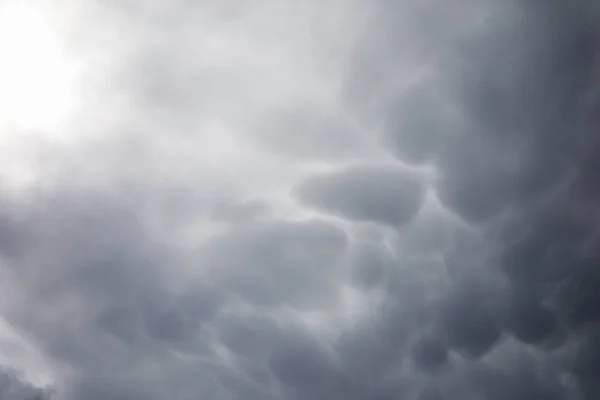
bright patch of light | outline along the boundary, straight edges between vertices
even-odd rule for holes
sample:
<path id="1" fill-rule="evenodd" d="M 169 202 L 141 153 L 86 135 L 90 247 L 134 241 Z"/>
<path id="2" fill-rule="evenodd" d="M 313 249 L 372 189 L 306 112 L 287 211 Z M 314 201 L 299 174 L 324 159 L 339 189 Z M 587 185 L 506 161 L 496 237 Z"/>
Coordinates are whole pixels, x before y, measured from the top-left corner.
<path id="1" fill-rule="evenodd" d="M 73 63 L 66 58 L 58 36 L 40 9 L 23 1 L 16 0 L 0 6 L 0 137 L 16 130 L 51 130 L 67 120 L 72 110 L 75 100 L 73 92 L 76 69 Z"/>

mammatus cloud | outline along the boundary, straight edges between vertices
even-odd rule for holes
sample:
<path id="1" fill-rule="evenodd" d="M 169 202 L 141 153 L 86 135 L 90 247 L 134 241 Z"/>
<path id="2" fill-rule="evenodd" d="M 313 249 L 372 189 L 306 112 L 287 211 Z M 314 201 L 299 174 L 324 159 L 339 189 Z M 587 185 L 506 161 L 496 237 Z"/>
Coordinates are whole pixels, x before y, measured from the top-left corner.
<path id="1" fill-rule="evenodd" d="M 342 171 L 309 178 L 300 184 L 297 190 L 299 198 L 304 202 L 317 208 L 356 221 L 366 221 L 400 227 L 408 222 L 417 212 L 424 201 L 425 189 L 424 185 L 414 173 L 402 170 L 369 166 L 359 166 Z"/>
<path id="2" fill-rule="evenodd" d="M 51 14 L 69 51 L 84 64 L 79 110 L 57 140 L 50 132 L 0 131 L 0 154 L 11 160 L 0 175 L 0 300 L 2 365 L 0 398 L 78 400 L 163 399 L 247 399 L 584 400 L 600 398 L 600 294 L 597 161 L 600 157 L 597 116 L 600 14 L 592 2 L 455 0 L 451 7 L 438 1 L 363 2 L 271 1 L 247 3 L 136 1 L 110 5 L 64 0 Z M 51 382 L 51 391 L 34 379 L 39 373 Z"/>

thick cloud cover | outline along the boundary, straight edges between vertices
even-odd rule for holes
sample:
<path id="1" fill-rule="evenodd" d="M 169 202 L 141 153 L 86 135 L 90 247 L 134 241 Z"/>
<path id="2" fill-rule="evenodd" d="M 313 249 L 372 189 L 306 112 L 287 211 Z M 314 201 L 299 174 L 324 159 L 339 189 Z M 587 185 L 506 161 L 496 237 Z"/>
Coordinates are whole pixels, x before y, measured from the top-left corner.
<path id="1" fill-rule="evenodd" d="M 600 10 L 593 2 L 580 1 L 365 1 L 157 2 L 145 0 L 116 3 L 62 0 L 55 6 L 32 0 L 30 5 L 47 13 L 68 52 L 83 65 L 78 107 L 67 125 L 31 131 L 0 125 L 0 157 L 7 160 L 0 174 L 0 397 L 4 399 L 109 400 L 132 399 L 247 399 L 584 400 L 600 398 L 600 293 L 598 81 L 600 38 Z"/>

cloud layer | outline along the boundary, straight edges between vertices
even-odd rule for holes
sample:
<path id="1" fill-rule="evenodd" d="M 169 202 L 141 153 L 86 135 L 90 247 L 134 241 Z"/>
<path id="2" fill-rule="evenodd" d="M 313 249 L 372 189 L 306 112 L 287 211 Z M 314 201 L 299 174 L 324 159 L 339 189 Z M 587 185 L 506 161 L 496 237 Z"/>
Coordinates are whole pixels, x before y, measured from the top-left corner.
<path id="1" fill-rule="evenodd" d="M 6 332 L 1 332 L 0 398 L 77 400 L 164 399 L 247 399 L 584 400 L 600 398 L 600 349 L 599 188 L 596 177 L 600 150 L 597 122 L 600 12 L 590 1 L 454 1 L 449 12 L 441 1 L 351 1 L 169 2 L 134 1 L 111 4 L 63 0 L 53 13 L 69 50 L 85 64 L 79 109 L 58 139 L 49 132 L 6 131 L 15 138 L 0 153 L 9 161 L 0 178 L 0 312 Z"/>

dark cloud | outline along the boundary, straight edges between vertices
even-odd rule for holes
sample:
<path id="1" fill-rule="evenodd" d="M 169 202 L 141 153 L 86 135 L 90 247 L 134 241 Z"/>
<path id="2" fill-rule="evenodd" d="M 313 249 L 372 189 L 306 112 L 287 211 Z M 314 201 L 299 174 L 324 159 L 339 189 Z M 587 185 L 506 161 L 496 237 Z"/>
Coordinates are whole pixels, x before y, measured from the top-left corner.
<path id="1" fill-rule="evenodd" d="M 557 334 L 560 328 L 559 327 L 556 315 L 549 309 L 543 305 L 539 293 L 533 288 L 526 286 L 521 288 L 515 287 L 511 293 L 508 302 L 507 319 L 506 323 L 507 329 L 510 332 L 516 337 L 526 343 L 538 343 L 543 340 L 551 338 Z"/>
<path id="2" fill-rule="evenodd" d="M 417 84 L 406 91 L 401 98 L 390 105 L 390 118 L 385 122 L 383 142 L 387 145 L 394 155 L 403 160 L 414 163 L 423 163 L 429 161 L 439 149 L 440 142 L 444 140 L 444 136 L 449 128 L 455 125 L 447 105 L 443 104 L 443 99 L 436 98 L 437 94 L 429 87 Z M 391 110 L 401 110 L 397 113 Z"/>
<path id="3" fill-rule="evenodd" d="M 176 261 L 162 242 L 151 236 L 140 214 L 125 204 L 103 194 L 94 194 L 79 190 L 71 190 L 38 199 L 32 207 L 23 206 L 20 228 L 24 235 L 20 243 L 26 251 L 13 251 L 8 266 L 14 269 L 23 300 L 1 303 L 7 319 L 28 333 L 50 357 L 58 362 L 77 366 L 77 379 L 73 382 L 74 398 L 132 398 L 136 392 L 144 399 L 152 389 L 141 389 L 129 381 L 121 387 L 112 375 L 124 373 L 123 367 L 133 374 L 138 373 L 144 362 L 164 355 L 166 349 L 202 354 L 208 349 L 200 339 L 203 322 L 210 320 L 219 306 L 215 293 L 201 285 L 192 287 L 176 284 L 176 274 L 167 279 L 167 267 Z"/>
<path id="4" fill-rule="evenodd" d="M 131 19 L 131 42 L 123 34 L 122 56 L 109 74 L 110 86 L 120 86 L 133 109 L 124 119 L 128 128 L 149 133 L 126 149 L 100 146 L 94 159 L 110 164 L 78 171 L 66 160 L 74 179 L 48 179 L 29 192 L 1 193 L 0 234 L 1 315 L 51 367 L 58 398 L 68 400 L 195 398 L 250 399 L 499 400 L 504 399 L 589 400 L 600 397 L 599 368 L 600 283 L 598 241 L 597 125 L 598 9 L 584 1 L 495 2 L 458 0 L 451 5 L 430 0 L 346 4 L 362 21 L 353 26 L 354 14 L 328 30 L 341 10 L 315 2 L 266 2 L 255 9 L 240 5 L 223 8 L 209 1 L 190 8 L 186 1 L 156 9 L 149 1 L 105 11 L 121 25 Z M 1 399 L 50 399 L 51 395 L 8 369 L 0 375 Z M 400 161 L 430 168 L 432 180 L 400 162 L 384 166 L 372 164 L 377 142 Z M 167 130 L 174 141 L 160 139 Z"/>
<path id="5" fill-rule="evenodd" d="M 87 398 L 97 400 L 115 400 L 153 398 L 157 398 L 152 394 L 150 390 L 146 389 L 142 385 L 138 386 L 141 382 L 123 382 L 122 378 L 111 376 L 112 377 L 101 378 L 87 377 L 76 383 L 70 388 L 67 394 L 67 398 L 72 399 Z"/>
<path id="6" fill-rule="evenodd" d="M 38 387 L 25 379 L 16 371 L 10 368 L 3 367 L 0 372 L 0 398 L 8 400 L 50 400 L 53 396 L 53 392 L 50 390 L 42 387 Z"/>
<path id="7" fill-rule="evenodd" d="M 586 398 L 595 398 L 600 392 L 600 384 L 598 386 L 597 375 L 600 370 L 600 343 L 598 343 L 598 330 L 596 326 L 594 329 L 590 329 L 584 336 L 578 345 L 570 366 L 572 371 L 576 375 L 581 387 L 582 395 Z"/>
<path id="8" fill-rule="evenodd" d="M 384 246 L 380 244 L 357 242 L 350 251 L 349 267 L 352 281 L 359 286 L 366 289 L 382 285 L 389 276 L 395 266 L 395 261 Z"/>
<path id="9" fill-rule="evenodd" d="M 596 127 L 598 12 L 590 2 L 567 3 L 553 2 L 508 2 L 498 5 L 480 3 L 464 16 L 469 22 L 445 32 L 447 37 L 434 36 L 449 26 L 441 22 L 432 34 L 411 47 L 394 40 L 402 28 L 384 24 L 385 16 L 374 19 L 381 24 L 364 38 L 369 45 L 358 51 L 360 60 L 350 72 L 351 102 L 365 120 L 382 126 L 384 145 L 403 162 L 436 165 L 439 175 L 437 194 L 443 205 L 480 230 L 481 238 L 476 245 L 453 247 L 444 255 L 452 284 L 436 314 L 443 316 L 437 326 L 452 350 L 469 357 L 486 359 L 507 340 L 506 334 L 547 354 L 570 353 L 576 338 L 589 332 L 598 320 L 597 252 L 591 250 L 597 242 L 597 216 L 594 156 L 597 152 Z M 571 399 L 580 389 L 580 398 L 594 398 L 597 389 L 581 369 L 574 373 L 579 389 L 574 389 L 556 377 L 546 381 L 536 374 L 552 364 L 548 360 L 531 366 L 535 374 L 517 372 L 521 369 L 513 364 L 507 372 L 496 368 L 471 370 L 474 378 L 460 380 L 472 389 L 433 391 L 421 395 L 453 399 L 476 393 L 482 398 L 526 398 Z M 420 240 L 411 239 L 420 226 L 412 221 L 397 247 L 418 257 Z M 417 341 L 412 351 L 413 361 L 427 368 L 426 355 L 444 347 L 427 346 L 428 337 Z M 402 65 L 400 56 L 423 61 L 434 52 L 421 71 L 404 68 L 409 82 L 394 79 Z M 500 292 L 472 278 L 483 271 L 499 272 Z M 587 339 L 580 344 L 577 360 L 588 348 L 590 356 L 579 365 L 594 365 L 594 345 Z M 437 11 L 424 7 L 426 13 L 417 15 L 435 17 Z M 561 362 L 552 366 L 567 374 L 568 367 Z M 482 10 L 485 23 L 473 16 Z M 385 12 L 397 19 L 392 5 Z"/>
<path id="10" fill-rule="evenodd" d="M 469 357 L 478 357 L 486 353 L 501 337 L 503 312 L 501 294 L 495 293 L 499 290 L 492 285 L 469 279 L 467 282 L 460 282 L 458 286 L 454 288 L 452 293 L 442 309 L 442 325 L 449 344 L 453 348 Z"/>
<path id="11" fill-rule="evenodd" d="M 221 280 L 222 288 L 228 288 L 253 303 L 268 305 L 282 304 L 289 301 L 296 306 L 310 307 L 320 303 L 329 290 L 332 279 L 336 274 L 336 262 L 344 253 L 347 239 L 344 232 L 319 220 L 298 223 L 268 222 L 247 226 L 246 228 L 239 227 L 210 244 L 211 248 L 205 262 L 207 267 L 214 271 L 216 279 Z"/>
<path id="12" fill-rule="evenodd" d="M 558 376 L 549 374 L 545 376 L 541 373 L 537 376 L 537 371 L 531 370 L 537 366 L 518 359 L 509 364 L 508 370 L 484 368 L 474 369 L 471 374 L 472 383 L 478 393 L 486 398 L 491 400 L 507 398 L 508 397 L 521 400 L 535 398 L 552 400 L 565 398 L 566 392 L 558 380 Z M 518 360 L 523 364 L 517 364 Z"/>
<path id="13" fill-rule="evenodd" d="M 268 318 L 263 316 L 257 316 L 253 317 L 249 316 L 244 317 L 240 316 L 223 316 L 219 319 L 217 327 L 220 340 L 234 353 L 241 357 L 246 357 L 252 362 L 258 363 L 261 357 L 265 357 L 271 346 L 282 337 L 285 335 L 282 329 L 275 322 Z"/>
<path id="14" fill-rule="evenodd" d="M 462 77 L 449 79 L 456 89 L 452 98 L 460 104 L 468 125 L 445 145 L 439 163 L 446 179 L 441 185 L 441 195 L 447 204 L 469 219 L 482 219 L 496 214 L 512 204 L 528 201 L 554 185 L 563 173 L 570 168 L 569 160 L 577 154 L 581 141 L 585 140 L 586 130 L 582 117 L 586 110 L 585 99 L 594 85 L 592 81 L 595 62 L 595 27 L 574 7 L 557 5 L 538 6 L 530 5 L 510 6 L 491 22 L 483 33 L 464 45 L 461 66 L 457 69 L 449 66 L 450 71 L 454 70 Z"/>
<path id="15" fill-rule="evenodd" d="M 365 39 L 367 43 L 360 52 L 374 52 L 376 56 L 361 56 L 359 63 L 388 71 L 370 74 L 362 70 L 351 71 L 351 85 L 364 83 L 368 87 L 359 92 L 379 105 L 359 108 L 368 117 L 383 122 L 383 140 L 395 155 L 407 162 L 435 162 L 444 178 L 440 184 L 440 196 L 446 204 L 471 221 L 486 219 L 504 210 L 508 205 L 528 199 L 554 183 L 582 139 L 581 112 L 589 102 L 595 55 L 595 22 L 579 7 L 554 4 L 542 5 L 531 2 L 522 5 L 510 2 L 492 6 L 483 2 L 457 2 L 456 8 L 467 12 L 454 20 L 437 12 L 433 3 L 421 6 L 410 4 L 387 8 Z M 408 8 L 413 12 L 410 18 L 427 26 L 435 19 L 435 28 L 426 33 L 417 27 L 410 35 L 402 35 L 406 25 L 384 21 L 401 21 Z M 397 70 L 412 63 L 400 59 L 414 61 L 415 71 L 401 71 L 412 78 L 394 85 L 402 74 Z M 402 37 L 410 37 L 410 45 L 402 44 Z"/>
<path id="16" fill-rule="evenodd" d="M 9 267 L 14 270 L 25 302 L 1 303 L 4 313 L 14 325 L 28 333 L 53 361 L 77 366 L 77 373 L 66 378 L 63 396 L 69 399 L 90 398 L 161 398 L 166 391 L 187 396 L 199 390 L 264 398 L 272 387 L 261 388 L 257 380 L 263 379 L 299 388 L 324 371 L 312 372 L 317 356 L 316 337 L 305 327 L 303 336 L 298 336 L 299 329 L 273 322 L 268 318 L 247 318 L 235 311 L 244 304 L 259 315 L 263 307 L 277 308 L 288 305 L 302 309 L 314 309 L 334 300 L 337 292 L 336 282 L 343 276 L 337 264 L 344 259 L 348 238 L 342 230 L 322 221 L 289 222 L 278 220 L 239 222 L 204 243 L 192 264 L 165 240 L 151 234 L 148 222 L 138 210 L 106 193 L 91 193 L 83 189 L 62 190 L 39 198 L 30 206 L 22 206 L 14 216 L 20 217 L 18 246 L 10 249 Z M 176 390 L 169 388 L 180 372 L 161 375 L 168 369 L 182 369 L 186 372 L 195 371 L 203 377 L 201 382 L 191 378 Z M 239 370 L 223 366 L 218 346 L 225 346 L 240 363 Z M 203 279 L 188 279 L 191 272 L 203 274 Z M 188 369 L 186 357 L 198 360 Z M 164 364 L 145 373 L 147 365 Z"/>
<path id="17" fill-rule="evenodd" d="M 296 192 L 300 200 L 309 205 L 355 221 L 369 221 L 399 227 L 407 223 L 417 212 L 423 204 L 425 193 L 425 186 L 414 173 L 405 170 L 384 167 L 368 166 L 361 166 L 348 168 L 341 171 L 308 178 L 297 187 Z"/>
<path id="18" fill-rule="evenodd" d="M 412 350 L 412 356 L 414 361 L 418 366 L 427 370 L 434 370 L 444 365 L 448 360 L 448 351 L 443 340 L 440 339 L 433 336 L 426 336 L 419 339 L 415 344 Z"/>
<path id="19" fill-rule="evenodd" d="M 309 392 L 313 390 L 321 391 L 328 386 L 336 383 L 336 378 L 335 374 L 336 368 L 335 361 L 316 345 L 312 343 L 304 343 L 304 341 L 294 340 L 275 350 L 269 357 L 269 366 L 276 377 L 285 384 Z"/>

